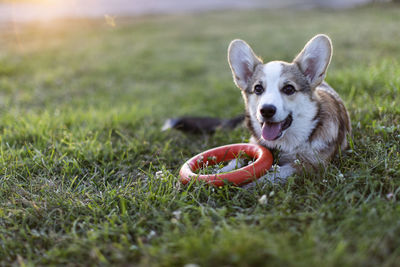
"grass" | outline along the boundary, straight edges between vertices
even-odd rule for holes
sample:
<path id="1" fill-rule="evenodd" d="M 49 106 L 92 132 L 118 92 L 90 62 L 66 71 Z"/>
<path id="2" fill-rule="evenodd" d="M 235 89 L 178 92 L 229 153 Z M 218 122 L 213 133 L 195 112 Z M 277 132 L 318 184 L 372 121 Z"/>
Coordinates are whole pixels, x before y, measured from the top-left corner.
<path id="1" fill-rule="evenodd" d="M 0 36 L 0 265 L 55 265 L 180 266 L 191 263 L 203 266 L 396 266 L 400 259 L 400 130 L 400 47 L 399 42 L 400 6 L 382 5 L 344 11 L 229 11 L 187 15 L 117 18 L 117 27 L 110 27 L 102 20 L 68 20 L 51 23 L 16 25 L 3 29 Z M 332 164 L 320 174 L 304 174 L 293 177 L 284 185 L 265 184 L 250 192 L 234 187 L 213 188 L 199 184 L 180 185 L 177 176 L 181 164 L 194 154 L 219 145 L 248 141 L 249 135 L 244 126 L 230 132 L 219 131 L 213 136 L 187 136 L 175 131 L 159 132 L 165 118 L 183 115 L 203 115 L 229 117 L 242 113 L 243 105 L 239 90 L 234 86 L 226 59 L 226 49 L 231 39 L 240 38 L 247 40 L 266 61 L 274 59 L 291 60 L 310 37 L 321 32 L 331 35 L 334 45 L 334 57 L 326 79 L 343 97 L 350 113 L 354 132 L 350 151 L 336 158 Z M 265 194 L 268 203 L 258 201 Z"/>

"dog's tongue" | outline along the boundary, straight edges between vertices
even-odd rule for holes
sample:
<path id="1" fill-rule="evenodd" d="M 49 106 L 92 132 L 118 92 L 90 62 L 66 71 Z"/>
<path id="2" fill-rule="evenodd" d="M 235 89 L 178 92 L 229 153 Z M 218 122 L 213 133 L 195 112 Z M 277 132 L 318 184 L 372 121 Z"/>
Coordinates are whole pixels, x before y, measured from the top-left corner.
<path id="1" fill-rule="evenodd" d="M 282 124 L 280 123 L 264 123 L 262 127 L 262 137 L 266 140 L 270 141 L 274 140 L 280 135 L 282 127 Z"/>

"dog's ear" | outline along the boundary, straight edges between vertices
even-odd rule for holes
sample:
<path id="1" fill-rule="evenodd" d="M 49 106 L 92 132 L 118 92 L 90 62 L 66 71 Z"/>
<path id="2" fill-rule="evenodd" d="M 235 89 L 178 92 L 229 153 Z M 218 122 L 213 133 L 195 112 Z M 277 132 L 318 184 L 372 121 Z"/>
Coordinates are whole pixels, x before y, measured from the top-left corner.
<path id="1" fill-rule="evenodd" d="M 331 41 L 329 37 L 323 34 L 317 35 L 308 42 L 298 56 L 294 59 L 294 63 L 298 64 L 298 65 L 303 73 L 308 79 L 312 88 L 314 88 L 320 84 L 321 84 L 325 77 L 327 69 L 331 59 L 332 51 L 332 46 Z"/>
<path id="2" fill-rule="evenodd" d="M 229 46 L 228 51 L 228 60 L 233 76 L 235 84 L 242 90 L 246 90 L 249 82 L 254 73 L 255 69 L 257 65 L 262 64 L 262 62 L 254 53 L 250 47 L 245 41 L 236 39 L 232 41 Z"/>

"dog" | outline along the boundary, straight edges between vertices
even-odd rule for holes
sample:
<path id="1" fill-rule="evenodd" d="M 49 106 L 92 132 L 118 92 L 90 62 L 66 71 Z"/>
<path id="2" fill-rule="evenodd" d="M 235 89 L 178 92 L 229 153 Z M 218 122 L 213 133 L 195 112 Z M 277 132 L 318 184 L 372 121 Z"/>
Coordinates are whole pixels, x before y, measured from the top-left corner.
<path id="1" fill-rule="evenodd" d="M 351 134 L 351 124 L 349 115 L 342 100 L 335 90 L 324 81 L 332 55 L 332 44 L 328 35 L 318 34 L 310 40 L 292 62 L 272 61 L 264 64 L 245 41 L 237 39 L 231 42 L 228 49 L 228 60 L 233 76 L 234 83 L 241 91 L 245 105 L 245 122 L 252 136 L 250 142 L 275 150 L 279 151 L 278 167 L 273 171 L 266 174 L 261 180 L 268 180 L 273 182 L 284 181 L 290 176 L 304 170 L 314 170 L 326 166 L 337 153 L 344 150 L 348 147 L 348 138 Z M 176 125 L 170 123 L 169 127 L 182 126 L 194 121 L 202 122 L 197 118 L 185 117 L 174 121 Z M 227 120 L 221 120 L 220 126 L 223 128 L 227 124 Z M 218 123 L 214 120 L 213 129 L 217 128 Z M 201 125 L 197 124 L 197 130 L 202 129 Z"/>

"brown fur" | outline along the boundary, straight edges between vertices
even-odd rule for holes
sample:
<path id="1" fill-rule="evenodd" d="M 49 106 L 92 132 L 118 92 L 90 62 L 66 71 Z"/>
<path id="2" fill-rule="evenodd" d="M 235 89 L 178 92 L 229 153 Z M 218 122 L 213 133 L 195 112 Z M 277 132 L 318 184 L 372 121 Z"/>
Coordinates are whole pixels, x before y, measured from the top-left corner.
<path id="1" fill-rule="evenodd" d="M 339 149 L 343 150 L 347 148 L 347 135 L 351 135 L 351 125 L 349 116 L 343 102 L 337 94 L 324 84 L 321 88 L 317 88 L 314 95 L 320 105 L 316 118 L 318 122 L 317 126 L 314 129 L 309 138 L 309 142 L 320 139 L 329 140 L 329 145 L 327 149 L 321 151 L 325 160 L 328 160 L 337 153 Z M 337 125 L 337 130 L 335 134 L 330 133 L 329 124 Z"/>

